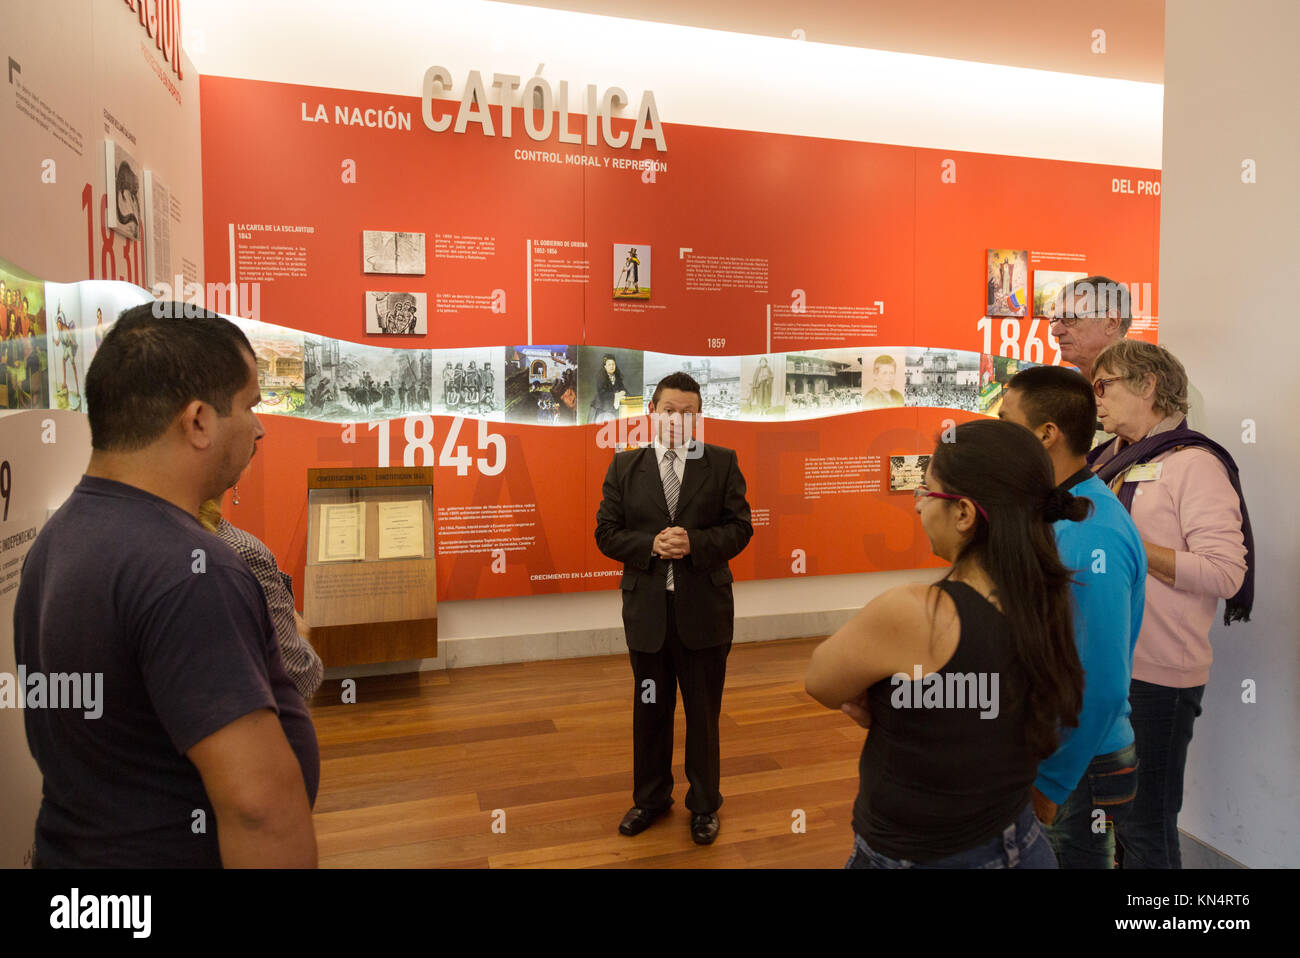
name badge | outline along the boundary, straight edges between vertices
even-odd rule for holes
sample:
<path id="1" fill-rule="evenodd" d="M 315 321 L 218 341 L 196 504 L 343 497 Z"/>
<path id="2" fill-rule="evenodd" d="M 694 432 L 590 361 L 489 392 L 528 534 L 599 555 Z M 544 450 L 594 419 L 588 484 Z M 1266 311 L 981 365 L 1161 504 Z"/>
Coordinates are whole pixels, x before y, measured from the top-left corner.
<path id="1" fill-rule="evenodd" d="M 1130 468 L 1125 476 L 1125 482 L 1139 482 L 1157 480 L 1161 477 L 1163 463 L 1157 462 L 1136 465 Z"/>

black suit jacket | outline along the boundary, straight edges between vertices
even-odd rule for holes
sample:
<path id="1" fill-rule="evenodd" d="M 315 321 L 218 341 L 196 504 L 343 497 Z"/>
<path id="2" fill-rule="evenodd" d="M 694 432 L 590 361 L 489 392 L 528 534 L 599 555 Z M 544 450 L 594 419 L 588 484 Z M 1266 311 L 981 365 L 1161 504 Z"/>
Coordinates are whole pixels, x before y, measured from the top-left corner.
<path id="1" fill-rule="evenodd" d="M 657 653 L 664 643 L 666 626 L 665 592 L 668 563 L 673 561 L 676 620 L 679 637 L 687 648 L 700 649 L 727 644 L 732 640 L 734 613 L 729 560 L 741 552 L 753 534 L 745 484 L 733 449 L 695 442 L 696 458 L 687 455 L 675 519 L 669 516 L 654 446 L 616 453 L 605 478 L 595 532 L 596 544 L 605 555 L 625 563 L 621 583 L 625 629 L 629 649 Z M 665 560 L 652 556 L 653 540 L 661 530 L 674 525 L 687 529 L 691 553 L 679 560 Z"/>

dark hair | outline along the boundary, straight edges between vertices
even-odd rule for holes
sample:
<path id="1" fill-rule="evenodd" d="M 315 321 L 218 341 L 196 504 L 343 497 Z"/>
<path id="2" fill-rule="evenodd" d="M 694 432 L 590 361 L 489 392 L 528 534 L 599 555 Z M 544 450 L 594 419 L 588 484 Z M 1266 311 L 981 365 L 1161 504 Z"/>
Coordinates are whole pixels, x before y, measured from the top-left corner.
<path id="1" fill-rule="evenodd" d="M 602 357 L 599 371 L 596 375 L 596 380 L 600 384 L 598 388 L 603 392 L 610 391 L 626 391 L 622 368 L 613 354 L 607 353 Z M 615 361 L 615 368 L 612 385 L 606 385 L 609 381 L 609 375 L 604 367 L 607 361 Z"/>
<path id="2" fill-rule="evenodd" d="M 248 385 L 249 375 L 245 354 L 255 356 L 245 333 L 227 319 L 189 304 L 156 302 L 137 306 L 122 313 L 105 337 L 86 374 L 85 389 L 93 449 L 107 451 L 127 451 L 141 448 L 158 439 L 187 404 L 197 399 L 212 405 L 222 417 L 230 415 L 234 395 Z"/>
<path id="3" fill-rule="evenodd" d="M 1021 404 L 1031 428 L 1035 429 L 1047 422 L 1054 423 L 1065 437 L 1071 452 L 1077 455 L 1085 455 L 1091 450 L 1096 428 L 1096 397 L 1092 386 L 1084 376 L 1075 370 L 1059 366 L 1033 366 L 1016 374 L 1007 384 L 1008 390 L 1018 390 Z"/>
<path id="4" fill-rule="evenodd" d="M 696 394 L 699 406 L 702 410 L 702 398 L 699 384 L 695 379 L 685 372 L 673 372 L 659 381 L 652 395 L 651 404 L 657 407 L 662 389 L 672 389 Z"/>
<path id="5" fill-rule="evenodd" d="M 897 364 L 894 358 L 887 354 L 882 354 L 875 359 L 873 363 L 873 372 L 876 367 L 884 365 L 894 366 L 896 368 Z"/>
<path id="6" fill-rule="evenodd" d="M 1102 275 L 1093 275 L 1069 283 L 1061 290 L 1063 314 L 1068 318 L 1073 316 L 1073 298 L 1083 297 L 1093 304 L 1089 312 L 1104 317 L 1114 312 L 1120 321 L 1121 334 L 1126 335 L 1132 321 L 1131 310 L 1131 299 L 1129 291 L 1124 285 Z"/>
<path id="7" fill-rule="evenodd" d="M 1064 517 L 1077 522 L 1087 516 L 1091 503 L 1056 488 L 1051 462 L 1038 439 L 1029 430 L 1010 422 L 984 418 L 957 426 L 953 442 L 939 442 L 930 460 L 929 471 L 949 493 L 968 497 L 981 506 L 988 518 L 976 515 L 975 533 L 954 562 L 954 571 L 965 562 L 975 562 L 990 577 L 1009 627 L 1014 659 L 1021 665 L 1024 687 L 1009 682 L 1011 695 L 1025 704 L 1026 743 L 1034 755 L 1044 759 L 1057 748 L 1059 725 L 1077 726 L 1082 703 L 1083 675 L 1074 640 L 1070 589 L 1071 571 L 1061 563 L 1050 521 Z"/>

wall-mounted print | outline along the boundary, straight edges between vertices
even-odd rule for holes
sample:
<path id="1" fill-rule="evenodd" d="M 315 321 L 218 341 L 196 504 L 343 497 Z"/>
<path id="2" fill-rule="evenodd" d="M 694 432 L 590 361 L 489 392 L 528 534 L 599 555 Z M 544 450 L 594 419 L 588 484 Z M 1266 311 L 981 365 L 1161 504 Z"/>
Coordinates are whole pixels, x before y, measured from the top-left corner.
<path id="1" fill-rule="evenodd" d="M 49 408 L 48 359 L 46 284 L 0 261 L 0 377 L 0 410 Z"/>
<path id="2" fill-rule="evenodd" d="M 367 291 L 366 296 L 366 333 L 385 335 L 423 335 L 427 333 L 427 294 L 420 292 L 387 292 Z"/>
<path id="3" fill-rule="evenodd" d="M 906 359 L 906 348 L 895 348 L 883 350 L 868 350 L 863 357 L 864 392 L 863 399 L 863 409 L 878 409 L 904 406 Z"/>
<path id="4" fill-rule="evenodd" d="M 740 373 L 740 386 L 741 390 L 740 413 L 743 418 L 758 420 L 783 417 L 785 402 L 785 353 L 745 356 L 741 358 Z"/>
<path id="5" fill-rule="evenodd" d="M 787 353 L 785 365 L 785 419 L 809 418 L 845 412 L 857 411 L 863 407 L 863 377 L 862 352 L 858 349 L 833 349 L 799 353 Z"/>
<path id="6" fill-rule="evenodd" d="M 1035 270 L 1033 274 L 1034 294 L 1034 317 L 1054 318 L 1056 314 L 1057 300 L 1063 288 L 1070 283 L 1086 278 L 1087 273 L 1062 271 Z"/>
<path id="7" fill-rule="evenodd" d="M 498 420 L 503 419 L 505 396 L 504 348 L 500 347 L 479 347 L 437 350 L 433 351 L 434 386 L 433 409 L 434 414 L 453 416 L 470 416 Z"/>
<path id="8" fill-rule="evenodd" d="M 978 411 L 990 416 L 998 416 L 1008 383 L 1019 371 L 1038 364 L 1004 356 L 993 356 L 985 354 L 981 358 L 981 382 L 978 406 Z"/>
<path id="9" fill-rule="evenodd" d="M 422 275 L 426 273 L 425 234 L 421 232 L 405 232 L 365 230 L 363 234 L 363 258 L 362 269 L 363 273 L 378 274 Z"/>
<path id="10" fill-rule="evenodd" d="M 45 298 L 53 310 L 53 318 L 49 324 L 47 357 L 49 362 L 50 408 L 85 412 L 84 381 L 88 360 L 86 354 L 84 332 L 81 328 L 81 284 L 45 283 Z"/>
<path id="11" fill-rule="evenodd" d="M 614 280 L 613 299 L 649 300 L 651 296 L 651 247 L 646 244 L 617 244 L 613 244 L 613 272 Z"/>
<path id="12" fill-rule="evenodd" d="M 505 419 L 514 422 L 553 425 L 570 425 L 578 422 L 578 347 L 574 345 L 524 345 L 505 347 Z"/>
<path id="13" fill-rule="evenodd" d="M 603 422 L 615 419 L 639 416 L 645 411 L 645 398 L 642 391 L 643 355 L 640 350 L 586 346 L 579 348 L 579 420 L 581 424 Z"/>
<path id="14" fill-rule="evenodd" d="M 977 412 L 979 398 L 981 353 L 960 350 L 914 347 L 907 350 L 906 369 L 905 406 L 943 407 Z"/>
<path id="15" fill-rule="evenodd" d="M 235 317 L 234 322 L 243 330 L 253 348 L 262 398 L 254 412 L 260 414 L 299 415 L 305 404 L 305 371 L 304 334 L 300 331 Z"/>
<path id="16" fill-rule="evenodd" d="M 134 241 L 141 237 L 142 227 L 143 205 L 141 192 L 144 180 L 142 167 L 129 152 L 111 139 L 106 139 L 105 144 L 106 193 L 106 225 L 126 239 Z"/>
<path id="17" fill-rule="evenodd" d="M 310 418 L 339 421 L 354 421 L 391 418 L 404 412 L 429 412 L 431 407 L 432 355 L 428 350 L 380 348 L 309 335 L 304 335 L 304 373 L 305 411 Z"/>
<path id="18" fill-rule="evenodd" d="M 899 455 L 889 457 L 890 483 L 889 487 L 891 492 L 912 491 L 922 484 L 930 458 L 929 454 Z"/>
<path id="19" fill-rule="evenodd" d="M 741 361 L 739 357 L 725 356 L 690 357 L 659 353 L 645 352 L 643 362 L 644 398 L 647 410 L 659 381 L 672 373 L 681 372 L 691 376 L 700 386 L 702 415 L 711 418 L 737 419 L 740 411 L 740 391 Z"/>
<path id="20" fill-rule="evenodd" d="M 1024 317 L 1027 313 L 1029 287 L 1028 250 L 1000 249 L 987 249 L 987 282 L 986 315 L 993 316 Z"/>

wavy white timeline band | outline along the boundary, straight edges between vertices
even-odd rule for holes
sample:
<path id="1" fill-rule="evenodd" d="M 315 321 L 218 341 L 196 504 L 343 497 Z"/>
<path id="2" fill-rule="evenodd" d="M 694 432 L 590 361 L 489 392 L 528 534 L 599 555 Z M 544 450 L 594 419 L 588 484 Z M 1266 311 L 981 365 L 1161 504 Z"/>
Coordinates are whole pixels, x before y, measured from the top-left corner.
<path id="1" fill-rule="evenodd" d="M 890 408 L 929 407 L 976 413 L 987 411 L 1014 369 L 1037 364 L 944 347 L 874 345 L 758 354 L 691 356 L 601 346 L 563 345 L 469 347 L 449 349 L 382 347 L 329 338 L 258 321 L 226 316 L 242 328 L 257 352 L 266 400 L 257 412 L 323 422 L 364 423 L 425 414 L 548 426 L 591 425 L 600 414 L 591 406 L 605 356 L 613 356 L 630 401 L 621 407 L 622 418 L 642 415 L 656 383 L 671 372 L 684 371 L 701 383 L 705 417 L 753 422 L 795 422 Z M 124 284 L 82 280 L 81 316 L 94 312 L 97 286 L 114 286 L 114 295 L 101 297 L 120 310 Z M 552 384 L 571 370 L 577 399 L 570 422 L 561 419 Z M 47 310 L 46 347 L 50 361 L 49 398 L 56 409 L 58 354 Z M 511 375 L 529 375 L 529 382 L 508 411 L 507 355 L 513 355 Z M 150 301 L 148 292 L 133 286 L 142 302 Z M 312 396 L 326 378 L 326 394 Z"/>

